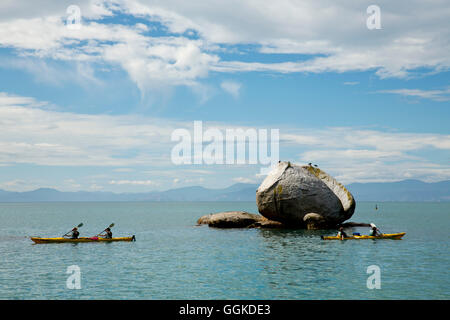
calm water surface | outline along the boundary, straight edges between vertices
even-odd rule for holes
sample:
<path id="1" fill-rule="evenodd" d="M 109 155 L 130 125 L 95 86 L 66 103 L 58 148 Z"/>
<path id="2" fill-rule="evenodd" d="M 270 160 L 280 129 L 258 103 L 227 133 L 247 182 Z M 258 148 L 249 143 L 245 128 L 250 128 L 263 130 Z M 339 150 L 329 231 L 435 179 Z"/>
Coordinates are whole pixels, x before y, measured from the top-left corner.
<path id="1" fill-rule="evenodd" d="M 42 203 L 0 204 L 0 299 L 450 299 L 449 249 L 450 203 L 378 203 L 379 211 L 374 211 L 375 203 L 359 203 L 351 221 L 376 223 L 383 232 L 408 232 L 403 240 L 322 241 L 319 235 L 331 235 L 336 231 L 268 230 L 248 229 L 222 230 L 195 226 L 196 219 L 206 213 L 230 210 L 245 210 L 257 213 L 256 204 L 243 202 L 163 203 Z M 93 236 L 114 221 L 114 236 L 136 235 L 137 241 L 132 243 L 94 243 L 33 245 L 28 236 L 59 236 L 81 222 L 85 223 L 81 230 L 81 236 Z M 81 267 L 81 290 L 66 289 L 67 268 L 70 264 Z M 381 289 L 369 290 L 366 285 L 369 265 L 379 265 L 381 272 Z M 367 233 L 368 229 L 354 228 L 351 232 Z"/>

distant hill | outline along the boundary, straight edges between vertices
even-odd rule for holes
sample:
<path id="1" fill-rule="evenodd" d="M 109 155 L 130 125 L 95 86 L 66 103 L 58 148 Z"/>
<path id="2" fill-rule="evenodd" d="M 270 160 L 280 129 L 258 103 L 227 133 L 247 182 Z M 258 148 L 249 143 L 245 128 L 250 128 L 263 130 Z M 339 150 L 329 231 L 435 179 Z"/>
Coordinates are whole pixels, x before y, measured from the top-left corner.
<path id="1" fill-rule="evenodd" d="M 347 186 L 348 190 L 352 193 L 357 201 L 440 201 L 450 201 L 450 180 L 433 183 L 427 183 L 417 180 L 404 180 L 402 181 L 387 183 L 353 183 Z"/>
<path id="2" fill-rule="evenodd" d="M 12 192 L 0 190 L 0 202 L 58 202 L 101 201 L 255 201 L 255 197 L 257 185 L 239 183 L 223 189 L 209 189 L 198 186 L 186 187 L 159 192 L 137 193 L 90 192 L 83 191 L 75 192 L 62 192 L 54 189 L 42 188 L 33 191 L 23 192 Z"/>
<path id="3" fill-rule="evenodd" d="M 198 186 L 187 187 L 158 192 L 136 193 L 90 192 L 83 191 L 75 192 L 61 192 L 55 189 L 43 188 L 27 192 L 12 192 L 0 190 L 0 202 L 52 202 L 73 201 L 77 202 L 82 201 L 255 201 L 255 196 L 258 185 L 254 184 L 249 184 L 239 183 L 223 189 L 210 189 Z M 389 183 L 353 183 L 346 186 L 354 196 L 357 201 L 450 201 L 450 181 L 445 181 L 434 183 L 427 183 L 417 180 L 406 180 L 402 181 Z"/>

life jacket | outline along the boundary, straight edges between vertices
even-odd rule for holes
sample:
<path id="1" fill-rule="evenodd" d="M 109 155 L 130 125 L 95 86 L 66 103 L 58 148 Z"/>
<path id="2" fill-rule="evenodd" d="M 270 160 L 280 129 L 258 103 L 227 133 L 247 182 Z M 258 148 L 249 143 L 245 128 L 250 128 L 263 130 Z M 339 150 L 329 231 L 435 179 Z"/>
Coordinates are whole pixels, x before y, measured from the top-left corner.
<path id="1" fill-rule="evenodd" d="M 338 233 L 338 237 L 342 237 L 343 235 L 344 238 L 348 237 L 346 233 L 343 231 L 339 231 Z"/>
<path id="2" fill-rule="evenodd" d="M 73 231 L 72 234 L 72 239 L 77 239 L 78 238 L 80 233 L 77 231 Z"/>

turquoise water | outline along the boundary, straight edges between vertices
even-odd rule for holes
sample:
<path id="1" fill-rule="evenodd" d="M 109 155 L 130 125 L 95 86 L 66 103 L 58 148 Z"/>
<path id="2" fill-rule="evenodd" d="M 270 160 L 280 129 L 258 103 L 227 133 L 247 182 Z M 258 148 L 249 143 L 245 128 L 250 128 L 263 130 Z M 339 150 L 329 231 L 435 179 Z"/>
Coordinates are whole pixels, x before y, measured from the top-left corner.
<path id="1" fill-rule="evenodd" d="M 0 204 L 0 299 L 450 299 L 449 249 L 450 203 L 381 203 L 377 212 L 374 203 L 359 203 L 351 221 L 376 223 L 383 232 L 408 232 L 403 240 L 322 241 L 319 235 L 332 235 L 334 231 L 276 230 L 243 229 L 223 230 L 195 226 L 196 219 L 206 213 L 230 210 L 245 210 L 257 213 L 255 203 L 229 203 L 42 203 Z M 81 222 L 85 223 L 81 230 L 81 236 L 93 236 L 111 223 L 115 222 L 114 236 L 136 235 L 137 241 L 130 243 L 33 244 L 27 236 L 59 236 Z M 81 290 L 73 290 L 66 288 L 67 269 L 71 265 L 78 265 L 81 270 Z M 381 273 L 381 289 L 368 289 L 366 283 L 368 276 L 367 267 L 371 265 L 379 266 Z M 366 233 L 366 229 L 356 228 L 348 231 Z"/>

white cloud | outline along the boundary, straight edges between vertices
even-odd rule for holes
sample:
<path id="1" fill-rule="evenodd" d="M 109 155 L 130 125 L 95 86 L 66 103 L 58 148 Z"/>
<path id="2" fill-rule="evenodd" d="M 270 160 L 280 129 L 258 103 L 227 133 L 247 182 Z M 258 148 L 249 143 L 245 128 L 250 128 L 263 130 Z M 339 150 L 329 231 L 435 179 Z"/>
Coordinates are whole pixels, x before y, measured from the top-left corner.
<path id="1" fill-rule="evenodd" d="M 210 71 L 231 73 L 251 71 L 258 72 L 290 73 L 295 72 L 310 73 L 361 71 L 373 70 L 380 77 L 408 77 L 411 71 L 420 68 L 430 69 L 435 72 L 446 70 L 450 67 L 450 24 L 449 20 L 450 8 L 443 2 L 425 3 L 419 0 L 396 3 L 381 1 L 382 30 L 368 30 L 366 26 L 367 13 L 364 6 L 355 5 L 353 1 L 345 1 L 338 4 L 330 0 L 318 2 L 313 0 L 300 2 L 284 1 L 222 1 L 197 2 L 174 0 L 167 0 L 163 2 L 142 0 L 86 1 L 79 2 L 84 20 L 80 30 L 70 30 L 65 26 L 66 10 L 71 1 L 51 2 L 30 5 L 28 1 L 18 1 L 2 3 L 0 18 L 0 46 L 15 49 L 19 55 L 58 60 L 117 65 L 124 69 L 142 92 L 163 86 L 198 86 L 198 80 L 208 76 Z M 220 53 L 232 44 L 254 45 L 256 51 L 263 54 L 282 53 L 301 54 L 298 58 L 287 57 L 285 61 L 274 63 L 267 63 L 259 61 L 221 60 Z M 156 38 L 146 33 L 149 27 L 140 22 L 135 25 L 124 25 L 117 22 L 105 22 L 102 17 L 114 15 L 118 11 L 153 22 L 158 21 L 173 34 Z M 85 78 L 96 81 L 93 71 L 82 74 Z M 227 91 L 236 96 L 238 90 L 234 87 Z M 194 33 L 199 36 L 195 39 L 187 35 Z"/>
<path id="2" fill-rule="evenodd" d="M 90 190 L 99 191 L 97 190 L 102 190 L 105 188 L 102 186 L 100 186 L 94 183 L 95 184 L 91 184 L 89 188 Z"/>
<path id="3" fill-rule="evenodd" d="M 86 88 L 88 88 L 93 85 L 103 85 L 102 81 L 97 78 L 95 74 L 95 68 L 92 62 L 75 62 L 70 64 L 58 65 L 57 62 L 40 59 L 36 57 L 21 57 L 19 58 L 7 58 L 0 60 L 0 67 L 3 68 L 25 71 L 32 75 L 35 82 L 39 83 L 47 83 L 59 87 L 69 83 L 70 84 L 74 83 Z"/>
<path id="4" fill-rule="evenodd" d="M 405 89 L 385 90 L 379 91 L 377 92 L 384 93 L 389 93 L 412 97 L 416 97 L 424 99 L 428 99 L 441 102 L 450 101 L 450 86 L 449 88 L 442 90 L 432 90 L 410 89 Z"/>
<path id="5" fill-rule="evenodd" d="M 256 183 L 261 180 L 261 176 L 260 178 L 256 178 L 240 177 L 239 177 L 231 179 L 235 182 L 240 183 Z"/>
<path id="6" fill-rule="evenodd" d="M 76 61 L 79 77 L 93 81 L 97 81 L 89 64 L 95 62 L 99 63 L 104 62 L 122 67 L 141 90 L 145 91 L 157 87 L 172 85 L 197 85 L 196 79 L 208 76 L 209 65 L 218 61 L 217 56 L 204 52 L 204 43 L 200 40 L 193 40 L 183 37 L 151 37 L 142 35 L 146 30 L 142 24 L 127 26 L 115 24 L 105 24 L 94 22 L 87 22 L 78 30 L 71 30 L 66 27 L 61 17 L 53 16 L 29 19 L 17 19 L 13 21 L 0 22 L 0 45 L 17 49 L 22 55 L 40 58 L 50 58 L 55 60 Z M 20 67 L 34 71 L 37 67 L 14 62 Z"/>
<path id="7" fill-rule="evenodd" d="M 241 87 L 242 87 L 241 83 L 240 83 L 233 81 L 223 81 L 221 84 L 221 88 L 232 96 L 236 99 L 239 98 L 240 92 Z"/>
<path id="8" fill-rule="evenodd" d="M 128 115 L 101 115 L 77 114 L 46 109 L 46 106 L 32 98 L 0 93 L 0 106 L 0 165 L 31 164 L 45 166 L 92 166 L 111 167 L 114 172 L 129 172 L 133 170 L 143 170 L 151 179 L 130 179 L 124 180 L 106 175 L 99 175 L 91 184 L 98 184 L 99 179 L 105 182 L 115 181 L 109 185 L 150 185 L 166 180 L 179 184 L 198 183 L 216 181 L 222 179 L 229 181 L 251 181 L 253 171 L 258 172 L 256 166 L 174 166 L 170 159 L 171 151 L 175 143 L 170 140 L 173 130 L 180 128 L 186 128 L 192 132 L 193 123 L 177 122 L 157 118 Z M 297 129 L 280 127 L 280 151 L 284 158 L 296 162 L 305 163 L 312 162 L 339 178 L 344 182 L 363 181 L 396 180 L 413 177 L 428 181 L 450 179 L 450 166 L 444 160 L 450 152 L 450 134 L 413 133 L 344 127 L 333 127 L 322 129 Z M 203 131 L 213 127 L 222 131 L 227 128 L 234 129 L 235 125 L 217 122 L 204 124 Z M 79 183 L 67 181 L 66 186 Z M 241 126 L 245 130 L 250 128 Z"/>
<path id="9" fill-rule="evenodd" d="M 92 165 L 113 166 L 122 166 L 152 163 L 156 165 L 170 161 L 170 151 L 172 144 L 170 140 L 170 134 L 175 128 L 180 127 L 180 123 L 153 118 L 144 118 L 137 116 L 118 116 L 78 114 L 48 110 L 37 107 L 29 108 L 37 103 L 31 98 L 13 96 L 3 93 L 0 106 L 0 125 L 2 133 L 0 137 L 0 163 L 31 163 L 41 165 L 74 166 Z M 13 102 L 25 103 L 30 101 L 30 105 L 14 105 Z"/>
<path id="10" fill-rule="evenodd" d="M 313 147 L 317 149 L 324 148 L 332 148 L 339 145 L 342 148 L 359 149 L 367 147 L 374 148 L 378 150 L 393 152 L 419 150 L 428 147 L 445 150 L 450 150 L 450 135 L 440 134 L 415 133 L 390 132 L 371 130 L 365 130 L 348 127 L 334 127 L 326 129 L 317 129 L 312 131 L 292 130 L 288 133 L 282 133 L 279 138 L 287 143 L 291 143 Z"/>
<path id="11" fill-rule="evenodd" d="M 25 105 L 29 107 L 37 106 L 41 106 L 46 104 L 45 102 L 39 103 L 33 98 L 31 97 L 26 97 L 9 94 L 4 92 L 0 92 L 0 107 L 5 106 L 17 105 L 15 106 Z"/>
<path id="12" fill-rule="evenodd" d="M 114 169 L 113 172 L 127 173 L 132 172 L 135 170 L 131 168 L 116 168 L 118 169 Z"/>
<path id="13" fill-rule="evenodd" d="M 19 179 L 15 179 L 13 180 L 2 182 L 0 182 L 0 189 L 14 192 L 17 191 L 30 191 L 35 190 L 39 188 L 54 188 L 54 186 L 49 184 L 48 181 L 42 180 Z"/>
<path id="14" fill-rule="evenodd" d="M 80 190 L 82 186 L 82 185 L 73 179 L 67 179 L 62 182 L 64 182 L 64 186 L 66 189 L 67 190 Z"/>
<path id="15" fill-rule="evenodd" d="M 24 180 L 16 179 L 15 180 L 7 181 L 0 184 L 1 187 L 2 185 L 2 188 L 8 189 L 12 187 L 22 186 L 26 185 L 26 182 Z"/>
<path id="16" fill-rule="evenodd" d="M 303 160 L 313 159 L 313 161 L 319 161 L 338 158 L 351 159 L 358 161 L 372 159 L 388 159 L 386 160 L 392 159 L 401 160 L 399 159 L 410 158 L 399 151 L 368 150 L 364 149 L 347 149 L 343 150 L 329 149 L 326 150 L 314 150 L 305 152 L 301 155 Z"/>
<path id="17" fill-rule="evenodd" d="M 143 41 L 128 43 L 120 43 L 110 46 L 105 46 L 102 54 L 105 61 L 117 64 L 127 71 L 130 77 L 138 86 L 143 91 L 154 88 L 158 88 L 169 85 L 183 85 L 194 86 L 198 84 L 195 80 L 207 76 L 209 71 L 209 65 L 218 61 L 216 56 L 202 52 L 202 45 L 201 41 L 190 40 L 185 38 L 154 38 Z"/>
<path id="18" fill-rule="evenodd" d="M 77 0 L 76 2 L 72 0 L 61 0 L 55 1 L 51 0 L 29 1 L 22 1 L 18 0 L 10 1 L 0 1 L 0 20 L 8 21 L 12 21 L 19 18 L 28 19 L 35 17 L 54 15 L 61 16 L 65 18 L 67 15 L 66 11 L 69 6 L 75 4 L 80 7 L 83 19 L 98 19 L 105 16 L 111 16 L 114 6 L 110 1 L 96 0 Z"/>
<path id="19" fill-rule="evenodd" d="M 121 180 L 115 181 L 117 180 L 113 180 L 109 182 L 109 184 L 114 185 L 127 185 L 142 186 L 146 186 L 155 184 L 153 181 L 149 180 Z"/>
<path id="20" fill-rule="evenodd" d="M 349 161 L 351 159 L 346 159 L 347 165 L 343 162 L 341 167 L 335 167 L 329 171 L 342 183 L 363 182 L 389 182 L 398 181 L 406 179 L 418 179 L 427 182 L 435 182 L 450 179 L 450 168 L 445 165 L 440 165 L 425 161 L 406 162 L 390 164 L 377 161 L 356 163 Z"/>
<path id="21" fill-rule="evenodd" d="M 357 5 L 352 1 L 337 2 L 331 1 L 278 1 L 274 3 L 270 1 L 209 1 L 207 5 L 194 5 L 190 2 L 171 0 L 160 2 L 141 0 L 119 1 L 126 12 L 158 20 L 164 24 L 173 32 L 181 33 L 194 28 L 208 43 L 229 44 L 260 44 L 262 53 L 291 53 L 324 55 L 300 61 L 290 61 L 279 63 L 269 63 L 234 61 L 220 62 L 212 69 L 225 72 L 248 71 L 297 72 L 337 72 L 375 70 L 380 77 L 406 77 L 409 71 L 421 67 L 437 70 L 447 69 L 450 65 L 450 57 L 445 53 L 450 52 L 448 15 L 450 8 L 442 2 L 424 3 L 419 0 L 395 3 L 382 1 L 377 3 L 381 8 L 382 30 L 368 30 L 366 26 L 366 7 Z M 420 19 L 416 18 L 420 11 Z"/>
<path id="22" fill-rule="evenodd" d="M 413 178 L 429 181 L 439 181 L 445 179 L 450 179 L 450 166 L 444 162 L 433 160 L 429 155 L 429 150 L 449 153 L 450 149 L 450 135 L 440 134 L 412 133 L 386 132 L 371 130 L 354 129 L 355 128 L 329 128 L 325 130 L 310 130 L 301 133 L 294 130 L 291 134 L 281 134 L 281 139 L 287 144 L 303 149 L 298 159 L 305 164 L 311 162 L 328 171 L 341 181 L 345 183 L 355 182 L 382 181 L 395 181 Z"/>

